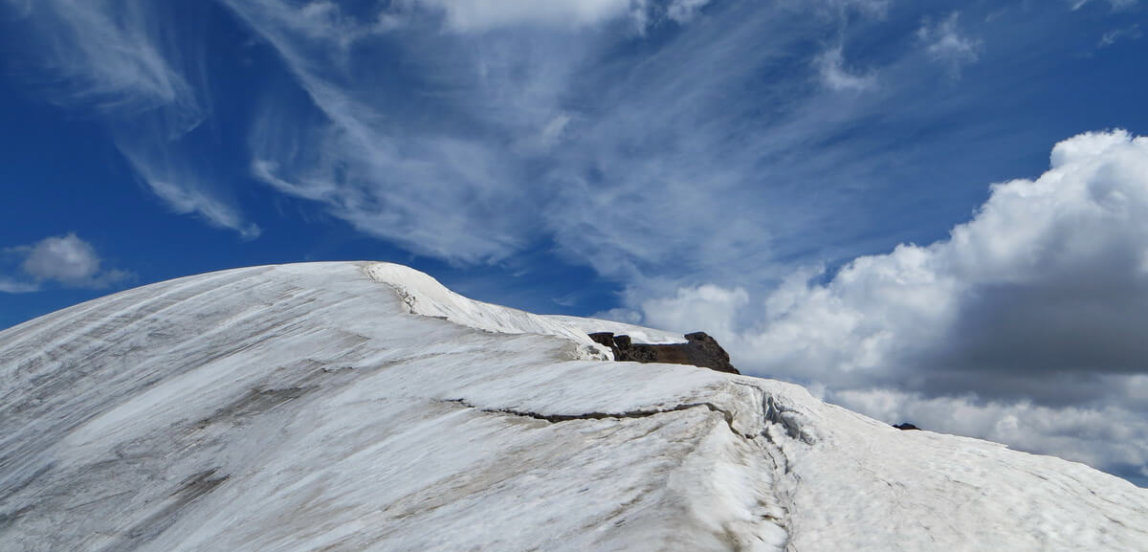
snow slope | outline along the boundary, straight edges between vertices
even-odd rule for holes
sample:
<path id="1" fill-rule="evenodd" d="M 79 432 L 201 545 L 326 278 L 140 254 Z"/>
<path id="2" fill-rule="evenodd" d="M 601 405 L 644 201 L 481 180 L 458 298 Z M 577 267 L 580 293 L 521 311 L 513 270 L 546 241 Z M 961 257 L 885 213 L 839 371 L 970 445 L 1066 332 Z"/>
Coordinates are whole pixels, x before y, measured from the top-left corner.
<path id="1" fill-rule="evenodd" d="M 319 263 L 241 269 L 174 280 L 95 300 L 0 332 L 0 550 L 222 550 L 790 550 L 804 552 L 854 550 L 1148 550 L 1148 491 L 1079 464 L 1012 451 L 992 443 L 925 432 L 906 432 L 816 400 L 798 386 L 684 366 L 614 363 L 584 335 L 597 322 L 540 316 L 464 299 L 415 270 L 381 263 Z"/>

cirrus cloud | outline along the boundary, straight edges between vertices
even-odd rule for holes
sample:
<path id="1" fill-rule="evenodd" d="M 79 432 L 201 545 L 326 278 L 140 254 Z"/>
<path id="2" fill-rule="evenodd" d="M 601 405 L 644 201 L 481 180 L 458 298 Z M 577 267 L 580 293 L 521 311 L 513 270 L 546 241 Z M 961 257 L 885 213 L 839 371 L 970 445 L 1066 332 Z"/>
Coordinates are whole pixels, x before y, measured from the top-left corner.
<path id="1" fill-rule="evenodd" d="M 925 46 L 926 51 L 933 60 L 946 66 L 951 76 L 959 78 L 962 67 L 975 62 L 979 59 L 983 45 L 981 41 L 963 34 L 959 28 L 959 12 L 954 12 L 944 19 L 936 23 L 925 21 L 917 32 L 917 37 Z"/>
<path id="2" fill-rule="evenodd" d="M 596 24 L 626 15 L 635 3 L 631 0 L 552 0 L 541 2 L 530 0 L 414 0 L 419 4 L 440 10 L 445 14 L 447 27 L 458 32 L 478 32 L 506 27 L 525 25 L 538 25 L 550 27 L 578 28 Z"/>
<path id="3" fill-rule="evenodd" d="M 224 191 L 204 177 L 207 160 L 186 154 L 180 143 L 208 117 L 211 110 L 200 47 L 187 48 L 185 44 L 199 39 L 194 26 L 177 24 L 188 15 L 177 10 L 187 7 L 141 0 L 38 0 L 34 2 L 0 0 L 11 8 L 28 39 L 12 52 L 21 64 L 51 76 L 40 83 L 52 102 L 76 110 L 90 110 L 105 124 L 117 147 L 150 191 L 180 214 L 196 214 L 213 226 L 231 229 L 247 240 L 259 235 L 259 227 L 244 219 L 241 211 Z M 191 9 L 206 9 L 206 2 Z"/>
<path id="4" fill-rule="evenodd" d="M 836 91 L 865 91 L 873 88 L 876 83 L 876 76 L 870 72 L 862 74 L 850 71 L 846 68 L 842 48 L 837 46 L 824 52 L 816 58 L 815 65 L 819 71 L 822 82 L 829 88 Z"/>

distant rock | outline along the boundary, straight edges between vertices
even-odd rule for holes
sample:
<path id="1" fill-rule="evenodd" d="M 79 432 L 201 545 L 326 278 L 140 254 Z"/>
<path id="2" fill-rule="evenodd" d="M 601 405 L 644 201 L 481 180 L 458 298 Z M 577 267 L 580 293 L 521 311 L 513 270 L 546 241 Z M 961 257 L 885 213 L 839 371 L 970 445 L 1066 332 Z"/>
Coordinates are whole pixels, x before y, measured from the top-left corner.
<path id="1" fill-rule="evenodd" d="M 685 334 L 686 343 L 664 344 L 649 344 L 633 343 L 630 337 L 625 335 L 615 335 L 611 332 L 597 332 L 588 335 L 593 341 L 611 348 L 615 360 L 645 363 L 664 363 L 690 365 L 707 368 L 717 371 L 736 374 L 741 374 L 730 362 L 729 355 L 714 338 L 703 332 Z"/>
<path id="2" fill-rule="evenodd" d="M 911 423 L 905 422 L 906 423 L 897 424 L 892 427 L 902 430 L 919 430 L 920 428 Z"/>
<path id="3" fill-rule="evenodd" d="M 589 333 L 588 336 L 595 342 L 610 348 L 614 352 L 615 360 L 618 360 L 619 351 L 615 343 L 615 335 L 611 332 L 598 332 L 594 333 Z"/>

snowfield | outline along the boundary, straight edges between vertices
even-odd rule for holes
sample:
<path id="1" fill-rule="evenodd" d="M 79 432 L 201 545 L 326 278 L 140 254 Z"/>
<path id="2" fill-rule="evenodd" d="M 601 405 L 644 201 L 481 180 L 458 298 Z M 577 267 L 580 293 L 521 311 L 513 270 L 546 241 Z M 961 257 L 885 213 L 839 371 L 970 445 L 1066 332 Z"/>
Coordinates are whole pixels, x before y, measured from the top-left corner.
<path id="1" fill-rule="evenodd" d="M 565 317 L 539 316 L 465 299 L 413 269 L 382 263 L 316 263 L 231 270 L 151 285 L 69 308 L 0 333 L 0 551 L 35 551 L 684 550 L 823 551 L 1148 550 L 1148 491 L 1080 464 L 1008 450 L 1000 444 L 921 431 L 905 432 L 815 399 L 795 385 L 685 366 L 617 363 L 585 335 L 595 329 L 668 340 L 665 332 Z"/>

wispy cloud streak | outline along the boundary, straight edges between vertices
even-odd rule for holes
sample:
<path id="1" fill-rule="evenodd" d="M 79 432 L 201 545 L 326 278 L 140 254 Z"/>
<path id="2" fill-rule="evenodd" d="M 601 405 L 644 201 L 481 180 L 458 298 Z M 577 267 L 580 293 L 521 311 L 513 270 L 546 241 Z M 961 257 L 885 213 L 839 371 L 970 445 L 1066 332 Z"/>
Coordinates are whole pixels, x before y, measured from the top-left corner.
<path id="1" fill-rule="evenodd" d="M 256 226 L 243 220 L 238 209 L 215 187 L 205 183 L 196 164 L 190 162 L 179 146 L 179 140 L 202 123 L 210 114 L 199 46 L 193 42 L 201 39 L 178 11 L 188 6 L 139 0 L 47 0 L 32 2 L 6 0 L 18 15 L 29 41 L 22 51 L 22 64 L 38 65 L 53 77 L 47 82 L 41 82 L 54 102 L 71 109 L 89 110 L 106 123 L 118 147 L 153 192 L 179 213 L 196 213 L 215 226 L 232 229 L 249 239 L 259 234 Z"/>
<path id="2" fill-rule="evenodd" d="M 967 36 L 961 33 L 959 27 L 959 12 L 954 12 L 944 19 L 936 23 L 926 22 L 917 30 L 917 35 L 925 47 L 928 53 L 934 60 L 947 66 L 951 76 L 959 78 L 962 67 L 975 62 L 979 59 L 982 43 L 978 40 Z"/>

